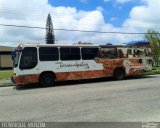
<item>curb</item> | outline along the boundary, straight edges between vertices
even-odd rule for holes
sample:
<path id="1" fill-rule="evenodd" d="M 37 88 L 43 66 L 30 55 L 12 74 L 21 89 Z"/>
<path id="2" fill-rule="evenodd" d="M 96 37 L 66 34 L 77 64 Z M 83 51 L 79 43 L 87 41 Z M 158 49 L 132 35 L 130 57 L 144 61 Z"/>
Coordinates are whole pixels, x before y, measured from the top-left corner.
<path id="1" fill-rule="evenodd" d="M 9 87 L 13 86 L 14 87 L 13 85 L 0 85 L 0 89 L 2 87 Z"/>
<path id="2" fill-rule="evenodd" d="M 15 86 L 11 83 L 3 83 L 2 86 L 0 82 L 0 87 L 4 87 Z"/>
<path id="3" fill-rule="evenodd" d="M 6 87 L 13 86 L 13 83 L 9 80 L 11 79 L 0 79 L 0 87 Z"/>

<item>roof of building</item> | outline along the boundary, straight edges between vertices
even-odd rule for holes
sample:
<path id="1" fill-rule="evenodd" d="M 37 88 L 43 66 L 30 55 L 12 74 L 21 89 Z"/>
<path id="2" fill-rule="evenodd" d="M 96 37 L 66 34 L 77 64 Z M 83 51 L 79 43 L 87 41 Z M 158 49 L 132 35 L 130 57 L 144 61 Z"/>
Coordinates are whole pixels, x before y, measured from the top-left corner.
<path id="1" fill-rule="evenodd" d="M 148 44 L 149 42 L 145 40 L 142 40 L 138 41 L 132 41 L 127 43 L 128 45 L 137 44 Z"/>
<path id="2" fill-rule="evenodd" d="M 1 52 L 6 51 L 13 51 L 14 48 L 13 47 L 5 46 L 0 46 L 0 51 L 3 51 Z"/>

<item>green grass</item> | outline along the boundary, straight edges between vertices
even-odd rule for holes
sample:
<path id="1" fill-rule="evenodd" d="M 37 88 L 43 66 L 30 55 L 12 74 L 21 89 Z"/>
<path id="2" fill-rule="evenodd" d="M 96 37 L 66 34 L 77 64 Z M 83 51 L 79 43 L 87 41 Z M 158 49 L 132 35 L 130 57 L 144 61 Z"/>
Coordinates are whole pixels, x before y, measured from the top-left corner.
<path id="1" fill-rule="evenodd" d="M 153 70 L 148 72 L 145 72 L 144 75 L 153 75 L 160 74 L 160 67 L 153 67 Z"/>
<path id="2" fill-rule="evenodd" d="M 160 67 L 155 67 L 152 69 L 156 68 L 155 69 L 160 71 Z"/>
<path id="3" fill-rule="evenodd" d="M 12 75 L 13 77 L 13 70 L 0 70 L 0 80 L 3 79 L 7 79 L 11 77 Z"/>

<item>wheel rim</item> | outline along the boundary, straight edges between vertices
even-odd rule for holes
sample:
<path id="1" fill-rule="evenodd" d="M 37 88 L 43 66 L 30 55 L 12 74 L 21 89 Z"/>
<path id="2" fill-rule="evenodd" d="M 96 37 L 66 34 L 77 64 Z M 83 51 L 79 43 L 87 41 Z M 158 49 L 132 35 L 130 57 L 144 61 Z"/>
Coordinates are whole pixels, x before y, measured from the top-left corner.
<path id="1" fill-rule="evenodd" d="M 115 74 L 115 78 L 118 80 L 119 80 L 123 79 L 125 75 L 123 70 L 116 70 Z"/>
<path id="2" fill-rule="evenodd" d="M 46 77 L 45 79 L 44 77 L 44 83 L 48 84 L 51 83 L 52 79 L 50 77 Z"/>
<path id="3" fill-rule="evenodd" d="M 49 86 L 53 85 L 54 81 L 54 78 L 52 74 L 45 74 L 41 77 L 40 84 L 43 86 Z"/>
<path id="4" fill-rule="evenodd" d="M 124 72 L 120 71 L 117 73 L 117 77 L 119 78 L 122 78 L 123 77 L 123 73 Z"/>

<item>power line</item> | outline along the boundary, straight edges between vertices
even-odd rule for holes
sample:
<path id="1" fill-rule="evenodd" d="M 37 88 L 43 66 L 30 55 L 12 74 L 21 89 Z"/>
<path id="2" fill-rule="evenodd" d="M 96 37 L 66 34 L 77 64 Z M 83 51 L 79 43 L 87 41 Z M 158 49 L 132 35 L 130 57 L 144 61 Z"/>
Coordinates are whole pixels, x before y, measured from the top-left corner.
<path id="1" fill-rule="evenodd" d="M 40 27 L 30 26 L 18 25 L 5 24 L 0 24 L 0 26 L 13 27 L 28 28 L 32 28 L 43 29 L 47 29 L 44 27 Z"/>
<path id="2" fill-rule="evenodd" d="M 92 33 L 108 34 L 127 34 L 125 35 L 129 34 L 131 35 L 138 34 L 136 35 L 140 34 L 138 35 L 142 34 L 140 35 L 149 34 L 160 34 L 158 33 L 152 33 L 138 32 L 119 32 L 105 31 L 93 31 L 83 30 L 69 29 L 55 29 L 53 30 L 62 31 L 68 31 L 77 32 Z M 45 27 L 41 27 L 31 26 L 18 25 L 6 24 L 0 24 L 0 26 L 11 27 L 27 28 L 34 29 L 47 29 Z"/>

